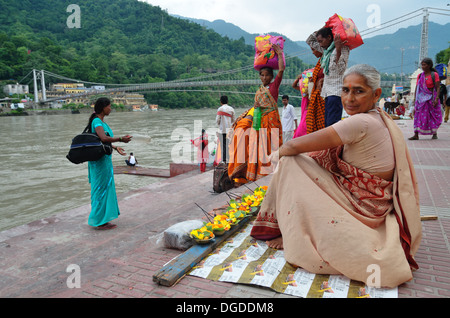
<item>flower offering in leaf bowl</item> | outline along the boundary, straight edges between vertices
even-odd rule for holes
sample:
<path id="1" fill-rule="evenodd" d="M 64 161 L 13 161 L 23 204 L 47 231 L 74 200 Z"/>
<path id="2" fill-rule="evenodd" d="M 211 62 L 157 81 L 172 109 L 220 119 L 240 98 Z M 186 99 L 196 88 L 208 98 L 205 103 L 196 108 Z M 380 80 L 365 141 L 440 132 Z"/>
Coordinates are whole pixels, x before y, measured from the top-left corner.
<path id="1" fill-rule="evenodd" d="M 212 231 L 208 230 L 206 227 L 202 227 L 202 228 L 191 231 L 190 236 L 197 244 L 207 244 L 211 242 L 214 238 L 215 236 Z"/>
<path id="2" fill-rule="evenodd" d="M 230 225 L 226 220 L 222 220 L 218 218 L 217 219 L 215 218 L 212 224 L 211 222 L 205 225 L 208 230 L 214 232 L 212 233 L 216 236 L 220 236 L 230 229 Z"/>

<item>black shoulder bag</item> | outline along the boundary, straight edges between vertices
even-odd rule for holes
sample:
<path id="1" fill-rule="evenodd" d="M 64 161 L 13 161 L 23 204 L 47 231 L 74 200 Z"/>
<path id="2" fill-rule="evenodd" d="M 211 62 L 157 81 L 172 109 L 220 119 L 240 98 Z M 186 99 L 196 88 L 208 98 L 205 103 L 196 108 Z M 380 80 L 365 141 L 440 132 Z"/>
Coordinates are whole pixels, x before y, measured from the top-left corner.
<path id="1" fill-rule="evenodd" d="M 79 164 L 88 161 L 96 161 L 100 159 L 105 155 L 111 155 L 113 151 L 111 143 L 103 143 L 100 138 L 97 134 L 91 132 L 91 126 L 89 123 L 88 125 L 81 134 L 78 135 L 73 138 L 68 155 L 66 157 L 69 161 L 75 164 Z"/>

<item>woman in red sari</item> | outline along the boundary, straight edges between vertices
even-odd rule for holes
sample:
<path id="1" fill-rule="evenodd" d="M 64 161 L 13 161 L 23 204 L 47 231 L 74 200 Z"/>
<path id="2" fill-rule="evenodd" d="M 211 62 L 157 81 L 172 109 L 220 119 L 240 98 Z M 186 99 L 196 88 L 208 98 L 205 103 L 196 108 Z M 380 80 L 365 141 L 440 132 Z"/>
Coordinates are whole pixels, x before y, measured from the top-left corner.
<path id="1" fill-rule="evenodd" d="M 282 49 L 277 45 L 273 45 L 274 50 L 278 57 L 279 65 L 279 69 L 275 79 L 272 68 L 262 68 L 260 71 L 260 77 L 262 84 L 255 95 L 255 102 L 254 106 L 239 117 L 232 126 L 231 142 L 229 147 L 230 159 L 228 167 L 228 172 L 230 179 L 234 179 L 236 185 L 243 184 L 251 181 L 255 181 L 271 173 L 272 169 L 269 157 L 272 152 L 278 149 L 282 144 L 282 128 L 277 103 L 279 92 L 279 87 L 281 83 L 285 67 L 282 55 Z M 261 119 L 254 118 L 255 112 L 261 112 Z"/>
<path id="2" fill-rule="evenodd" d="M 321 130 L 289 141 L 270 157 L 272 161 L 279 162 L 250 235 L 260 240 L 266 240 L 269 247 L 283 249 L 286 261 L 315 274 L 341 274 L 353 280 L 369 283 L 372 265 L 380 269 L 379 278 L 373 287 L 395 287 L 412 279 L 412 271 L 419 267 L 413 258 L 421 241 L 421 226 L 417 180 L 403 134 L 390 116 L 375 106 L 381 94 L 380 75 L 373 67 L 366 65 L 356 65 L 345 72 L 342 93 L 342 101 L 349 118 Z"/>

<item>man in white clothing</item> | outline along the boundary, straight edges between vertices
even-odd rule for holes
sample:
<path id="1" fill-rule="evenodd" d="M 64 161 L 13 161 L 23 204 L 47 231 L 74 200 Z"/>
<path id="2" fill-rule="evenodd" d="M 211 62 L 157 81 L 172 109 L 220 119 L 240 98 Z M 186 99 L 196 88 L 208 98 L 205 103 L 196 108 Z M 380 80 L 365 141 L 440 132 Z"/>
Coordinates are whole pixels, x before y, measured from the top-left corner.
<path id="1" fill-rule="evenodd" d="M 130 153 L 130 155 L 127 161 L 126 159 L 125 161 L 128 166 L 130 166 L 134 167 L 137 163 L 137 161 L 133 153 Z"/>
<path id="2" fill-rule="evenodd" d="M 297 119 L 296 115 L 295 114 L 294 107 L 290 104 L 289 103 L 289 98 L 286 94 L 282 98 L 283 107 L 281 119 L 282 124 L 283 136 L 283 143 L 284 143 L 292 139 L 294 135 L 294 133 L 298 126 Z"/>
<path id="3" fill-rule="evenodd" d="M 228 105 L 228 96 L 221 96 L 220 101 L 221 105 L 218 109 L 216 118 L 216 122 L 219 127 L 218 131 L 219 135 L 219 141 L 218 150 L 221 149 L 222 151 L 222 161 L 227 163 L 228 150 L 227 152 L 228 147 L 227 140 L 226 136 L 234 121 L 235 112 L 233 108 Z"/>

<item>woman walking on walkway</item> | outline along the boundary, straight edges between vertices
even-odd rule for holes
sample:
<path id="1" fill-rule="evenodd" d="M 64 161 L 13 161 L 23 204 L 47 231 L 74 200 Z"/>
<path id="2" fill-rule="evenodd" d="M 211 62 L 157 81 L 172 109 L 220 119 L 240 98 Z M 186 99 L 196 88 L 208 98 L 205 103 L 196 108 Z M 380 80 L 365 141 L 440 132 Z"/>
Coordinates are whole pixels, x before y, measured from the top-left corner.
<path id="1" fill-rule="evenodd" d="M 414 134 L 409 140 L 419 140 L 419 134 L 424 135 L 432 135 L 432 139 L 437 139 L 437 131 L 442 122 L 442 113 L 439 98 L 440 84 L 439 75 L 433 67 L 433 62 L 429 57 L 422 60 L 421 65 L 423 72 L 418 76 L 415 97 Z"/>
<path id="2" fill-rule="evenodd" d="M 117 225 L 109 223 L 120 215 L 115 187 L 113 167 L 111 155 L 105 155 L 97 161 L 88 161 L 89 181 L 91 185 L 91 211 L 88 222 L 89 225 L 103 230 L 115 228 Z M 112 130 L 104 120 L 111 112 L 111 104 L 109 98 L 99 98 L 95 104 L 94 112 L 89 119 L 89 124 L 92 132 L 97 134 L 101 140 L 105 143 L 122 142 L 127 143 L 131 141 L 132 136 L 127 135 L 123 137 L 114 137 Z M 114 149 L 123 156 L 127 155 L 121 147 L 113 146 Z"/>

